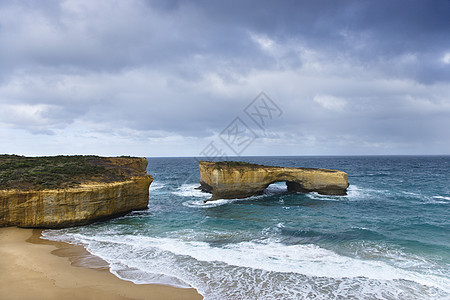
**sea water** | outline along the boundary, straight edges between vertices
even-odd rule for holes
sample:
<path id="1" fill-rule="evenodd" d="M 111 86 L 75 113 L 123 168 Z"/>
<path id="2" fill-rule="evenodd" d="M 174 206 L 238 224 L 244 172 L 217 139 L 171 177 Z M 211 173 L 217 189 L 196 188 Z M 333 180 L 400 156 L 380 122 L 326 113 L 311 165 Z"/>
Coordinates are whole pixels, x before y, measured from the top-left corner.
<path id="1" fill-rule="evenodd" d="M 450 297 L 450 156 L 374 156 L 370 157 L 240 157 L 235 160 L 277 166 L 327 168 L 348 172 L 350 185 L 347 196 L 325 196 L 317 194 L 288 193 L 284 182 L 271 184 L 263 194 L 244 199 L 220 200 L 204 203 L 211 195 L 194 189 L 200 185 L 198 164 L 195 158 L 149 158 L 148 173 L 155 177 L 150 189 L 149 208 L 114 220 L 81 227 L 43 231 L 44 238 L 84 245 L 90 252 L 109 262 L 112 272 L 119 277 L 139 284 L 156 283 L 185 288 L 194 287 L 207 299 L 446 299 Z"/>

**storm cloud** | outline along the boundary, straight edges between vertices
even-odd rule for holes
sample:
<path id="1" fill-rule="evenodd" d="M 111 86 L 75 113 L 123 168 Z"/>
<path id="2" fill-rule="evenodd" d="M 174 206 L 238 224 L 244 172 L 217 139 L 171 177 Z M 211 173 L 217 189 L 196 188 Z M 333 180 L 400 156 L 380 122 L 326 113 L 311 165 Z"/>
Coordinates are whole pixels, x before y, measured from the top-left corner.
<path id="1" fill-rule="evenodd" d="M 173 1 L 4 1 L 0 1 L 0 152 L 32 155 L 55 154 L 79 154 L 165 156 L 196 156 L 212 141 L 229 154 L 234 153 L 218 136 L 238 116 L 259 136 L 242 155 L 387 154 L 450 154 L 450 1 Z M 271 119 L 262 130 L 245 114 L 244 110 L 262 90 L 283 110 L 281 116 Z"/>

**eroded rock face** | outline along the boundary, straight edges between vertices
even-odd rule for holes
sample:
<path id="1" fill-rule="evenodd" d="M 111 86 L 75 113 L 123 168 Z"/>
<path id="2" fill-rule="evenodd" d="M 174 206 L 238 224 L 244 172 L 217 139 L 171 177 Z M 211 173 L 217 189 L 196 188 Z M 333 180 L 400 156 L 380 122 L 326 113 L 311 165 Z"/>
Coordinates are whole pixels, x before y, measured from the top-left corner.
<path id="1" fill-rule="evenodd" d="M 110 218 L 122 215 L 134 210 L 147 209 L 149 198 L 149 187 L 153 179 L 150 175 L 146 175 L 147 160 L 143 158 L 109 158 L 111 162 L 125 172 L 128 167 L 133 175 L 123 181 L 111 182 L 88 182 L 72 188 L 45 190 L 0 190 L 0 226 L 38 227 L 43 228 L 57 228 L 88 224 L 97 220 Z"/>
<path id="2" fill-rule="evenodd" d="M 213 194 L 210 200 L 221 199 L 245 198 L 253 195 L 261 194 L 270 184 L 277 182 L 286 182 L 289 191 L 308 192 L 315 192 L 326 195 L 346 195 L 348 185 L 348 174 L 344 172 L 336 170 L 304 168 L 298 168 L 276 167 L 234 162 L 220 162 L 200 161 L 199 165 L 201 177 L 200 180 L 201 185 L 200 189 Z"/>

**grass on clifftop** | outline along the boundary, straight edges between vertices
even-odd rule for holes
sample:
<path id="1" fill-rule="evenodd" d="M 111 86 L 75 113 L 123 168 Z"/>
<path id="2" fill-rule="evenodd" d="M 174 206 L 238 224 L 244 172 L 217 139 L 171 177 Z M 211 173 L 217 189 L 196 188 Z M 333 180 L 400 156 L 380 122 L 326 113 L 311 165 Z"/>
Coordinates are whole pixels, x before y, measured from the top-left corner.
<path id="1" fill-rule="evenodd" d="M 262 166 L 257 164 L 252 163 L 237 161 L 220 161 L 215 163 L 220 166 L 235 167 L 249 167 Z"/>
<path id="2" fill-rule="evenodd" d="M 238 169 L 243 170 L 246 168 L 282 168 L 284 167 L 277 166 L 273 166 L 263 165 L 245 162 L 237 161 L 209 161 L 209 162 L 214 164 L 215 169 L 230 168 L 240 168 Z M 331 172 L 335 172 L 338 170 L 324 169 L 318 168 L 296 167 L 286 167 L 289 168 L 293 168 L 298 169 L 316 171 Z"/>
<path id="3" fill-rule="evenodd" d="M 218 169 L 225 168 L 253 168 L 268 167 L 272 167 L 270 166 L 266 166 L 252 163 L 237 161 L 219 161 L 215 162 L 211 162 L 214 163 L 214 167 Z"/>
<path id="4" fill-rule="evenodd" d="M 106 158 L 95 156 L 65 156 L 43 157 L 27 157 L 15 155 L 0 155 L 0 190 L 5 189 L 17 189 L 30 190 L 55 189 L 73 187 L 85 182 L 94 181 L 107 182 L 124 180 L 127 174 L 120 169 L 114 168 Z"/>

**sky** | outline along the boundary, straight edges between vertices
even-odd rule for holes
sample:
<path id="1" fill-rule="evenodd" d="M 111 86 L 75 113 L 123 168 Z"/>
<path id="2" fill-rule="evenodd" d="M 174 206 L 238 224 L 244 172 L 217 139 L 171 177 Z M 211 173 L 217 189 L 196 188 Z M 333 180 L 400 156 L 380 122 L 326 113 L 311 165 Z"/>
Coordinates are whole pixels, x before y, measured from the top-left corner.
<path id="1" fill-rule="evenodd" d="M 415 155 L 450 154 L 450 0 L 308 1 L 254 1 L 238 0 L 224 1 L 112 0 L 22 1 L 0 0 L 0 152 L 34 156 L 45 155 L 93 154 L 98 155 L 169 156 L 338 155 Z"/>

